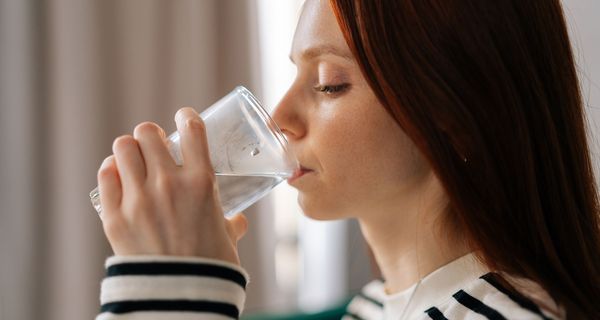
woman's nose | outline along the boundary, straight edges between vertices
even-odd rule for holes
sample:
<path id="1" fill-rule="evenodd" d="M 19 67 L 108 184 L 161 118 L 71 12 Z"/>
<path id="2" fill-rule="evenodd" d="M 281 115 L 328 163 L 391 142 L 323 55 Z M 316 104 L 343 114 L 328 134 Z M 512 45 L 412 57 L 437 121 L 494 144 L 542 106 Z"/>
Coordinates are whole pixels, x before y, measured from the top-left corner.
<path id="1" fill-rule="evenodd" d="M 289 141 L 302 138 L 306 133 L 306 123 L 305 118 L 299 107 L 301 104 L 301 99 L 293 94 L 290 89 L 278 104 L 272 114 L 272 118 L 286 136 Z"/>

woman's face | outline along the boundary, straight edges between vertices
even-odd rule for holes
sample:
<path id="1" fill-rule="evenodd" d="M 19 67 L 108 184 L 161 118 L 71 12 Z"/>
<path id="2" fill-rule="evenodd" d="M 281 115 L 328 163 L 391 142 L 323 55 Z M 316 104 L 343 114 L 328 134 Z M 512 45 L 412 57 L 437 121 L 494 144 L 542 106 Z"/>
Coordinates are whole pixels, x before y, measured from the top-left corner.
<path id="1" fill-rule="evenodd" d="M 328 1 L 306 0 L 294 37 L 290 56 L 297 68 L 297 76 L 273 114 L 274 119 L 284 132 L 302 167 L 309 169 L 305 174 L 288 183 L 299 190 L 299 203 L 306 215 L 315 219 L 358 218 L 375 215 L 387 215 L 416 203 L 418 191 L 430 177 L 431 169 L 411 141 L 379 102 L 363 77 L 345 41 Z"/>

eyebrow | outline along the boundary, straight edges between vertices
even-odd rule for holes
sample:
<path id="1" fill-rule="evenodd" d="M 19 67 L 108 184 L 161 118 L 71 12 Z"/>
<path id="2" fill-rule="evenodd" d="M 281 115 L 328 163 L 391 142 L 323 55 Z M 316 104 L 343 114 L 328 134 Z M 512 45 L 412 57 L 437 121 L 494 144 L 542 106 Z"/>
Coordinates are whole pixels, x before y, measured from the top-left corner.
<path id="1" fill-rule="evenodd" d="M 309 47 L 301 52 L 300 56 L 301 60 L 309 60 L 314 59 L 322 55 L 334 55 L 342 58 L 348 60 L 352 60 L 355 58 L 350 54 L 345 52 L 334 46 L 328 45 L 321 45 L 319 46 Z M 294 63 L 295 62 L 291 53 L 288 58 Z"/>

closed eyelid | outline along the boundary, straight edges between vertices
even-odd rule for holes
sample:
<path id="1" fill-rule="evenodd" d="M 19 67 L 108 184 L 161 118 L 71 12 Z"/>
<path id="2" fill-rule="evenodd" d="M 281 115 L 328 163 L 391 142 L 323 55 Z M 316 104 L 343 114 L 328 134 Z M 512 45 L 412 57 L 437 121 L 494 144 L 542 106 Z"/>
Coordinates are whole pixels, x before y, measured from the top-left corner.
<path id="1" fill-rule="evenodd" d="M 345 83 L 349 82 L 348 77 L 340 75 L 336 75 L 330 76 L 325 75 L 323 76 L 319 75 L 318 82 L 318 83 L 323 84 L 338 84 Z"/>
<path id="2" fill-rule="evenodd" d="M 337 68 L 331 67 L 319 66 L 318 71 L 318 80 L 320 84 L 327 83 L 331 83 L 336 84 L 349 82 L 350 78 L 346 71 Z"/>

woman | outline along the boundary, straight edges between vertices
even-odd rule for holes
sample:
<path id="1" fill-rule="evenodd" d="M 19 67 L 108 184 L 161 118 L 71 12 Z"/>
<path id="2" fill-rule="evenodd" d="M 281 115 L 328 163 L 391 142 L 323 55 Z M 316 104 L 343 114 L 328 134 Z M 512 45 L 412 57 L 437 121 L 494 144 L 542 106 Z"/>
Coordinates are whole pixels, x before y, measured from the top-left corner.
<path id="1" fill-rule="evenodd" d="M 349 304 L 347 319 L 600 319 L 600 249 L 597 196 L 585 131 L 583 107 L 560 1 L 484 1 L 478 0 L 330 1 L 306 0 L 294 38 L 290 57 L 297 67 L 298 75 L 273 115 L 298 156 L 303 175 L 288 182 L 299 191 L 299 203 L 308 217 L 322 220 L 356 218 L 386 280 L 372 282 Z M 133 135 L 115 139 L 112 156 L 104 162 L 98 173 L 105 233 L 116 255 L 107 261 L 108 275 L 102 286 L 102 312 L 97 319 L 221 319 L 238 317 L 243 305 L 247 275 L 239 265 L 235 244 L 247 227 L 243 215 L 225 221 L 218 202 L 202 122 L 193 110 L 185 107 L 175 115 L 186 165 L 177 168 L 164 145 L 164 131 L 150 122 L 137 126 Z"/>

